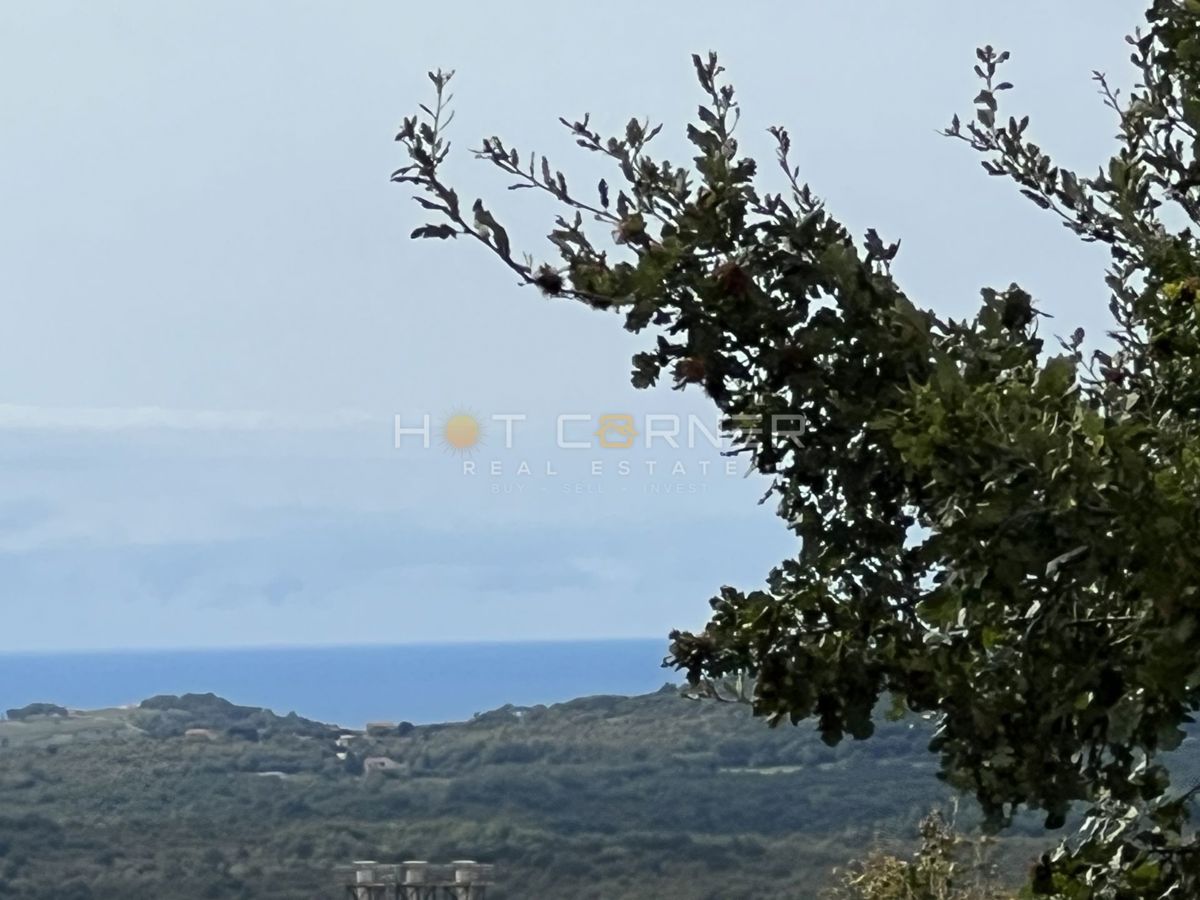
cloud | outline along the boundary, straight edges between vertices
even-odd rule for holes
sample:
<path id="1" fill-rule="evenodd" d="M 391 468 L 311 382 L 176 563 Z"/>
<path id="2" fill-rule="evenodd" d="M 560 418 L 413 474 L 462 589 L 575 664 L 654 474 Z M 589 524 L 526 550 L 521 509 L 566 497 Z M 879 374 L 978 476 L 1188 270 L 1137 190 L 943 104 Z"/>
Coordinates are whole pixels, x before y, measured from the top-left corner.
<path id="1" fill-rule="evenodd" d="M 151 647 L 291 643 L 316 644 L 373 641 L 485 640 L 663 634 L 672 627 L 702 627 L 708 598 L 722 582 L 753 587 L 791 545 L 792 536 L 766 515 L 724 519 L 720 527 L 700 524 L 681 542 L 674 522 L 642 519 L 610 522 L 587 518 L 497 528 L 486 522 L 439 528 L 404 511 L 297 515 L 290 507 L 255 535 L 181 535 L 155 544 L 129 540 L 124 506 L 109 517 L 109 541 L 83 536 L 0 550 L 0 582 L 11 601 L 0 610 L 0 652 L 41 648 Z M 9 515 L 15 521 L 38 512 L 32 504 L 23 510 L 14 503 Z"/>
<path id="2" fill-rule="evenodd" d="M 154 407 L 53 407 L 0 404 L 0 429 L 9 430 L 111 432 L 138 430 L 202 431 L 208 432 L 237 431 L 241 432 L 335 430 L 365 425 L 391 422 L 391 417 L 354 410 L 301 414 L 243 410 L 203 410 Z"/>

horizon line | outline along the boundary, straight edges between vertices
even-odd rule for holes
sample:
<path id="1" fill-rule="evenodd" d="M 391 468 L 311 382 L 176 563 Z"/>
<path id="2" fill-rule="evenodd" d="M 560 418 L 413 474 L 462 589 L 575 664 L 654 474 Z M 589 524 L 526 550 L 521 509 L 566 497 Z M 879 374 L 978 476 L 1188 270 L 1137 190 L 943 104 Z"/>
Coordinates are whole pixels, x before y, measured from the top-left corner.
<path id="1" fill-rule="evenodd" d="M 334 643 L 270 643 L 215 645 L 193 645 L 51 648 L 29 649 L 0 649 L 0 657 L 19 656 L 192 653 L 272 651 L 395 649 L 426 647 L 469 646 L 538 646 L 550 644 L 597 644 L 662 642 L 664 649 L 670 644 L 668 636 L 629 636 L 491 639 L 455 639 L 408 641 L 377 641 Z"/>

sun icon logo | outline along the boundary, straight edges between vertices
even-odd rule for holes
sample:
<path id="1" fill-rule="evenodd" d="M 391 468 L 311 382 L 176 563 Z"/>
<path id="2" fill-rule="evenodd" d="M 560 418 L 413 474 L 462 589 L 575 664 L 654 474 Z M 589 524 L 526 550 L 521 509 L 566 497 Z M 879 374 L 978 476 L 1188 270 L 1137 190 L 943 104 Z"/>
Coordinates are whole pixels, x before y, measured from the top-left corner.
<path id="1" fill-rule="evenodd" d="M 468 453 L 475 449 L 481 442 L 483 435 L 483 429 L 478 419 L 474 416 L 465 412 L 456 412 L 451 415 L 441 424 L 440 431 L 441 442 L 445 448 L 451 452 L 462 454 Z"/>

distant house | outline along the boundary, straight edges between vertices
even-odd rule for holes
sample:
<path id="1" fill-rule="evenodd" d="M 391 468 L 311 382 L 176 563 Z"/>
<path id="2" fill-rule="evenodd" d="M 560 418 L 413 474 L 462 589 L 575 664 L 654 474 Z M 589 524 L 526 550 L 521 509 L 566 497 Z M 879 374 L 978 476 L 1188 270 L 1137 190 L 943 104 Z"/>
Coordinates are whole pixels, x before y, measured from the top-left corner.
<path id="1" fill-rule="evenodd" d="M 368 757 L 363 760 L 363 773 L 368 774 L 375 772 L 379 772 L 403 770 L 407 769 L 406 765 L 388 757 L 377 756 L 375 757 Z"/>
<path id="2" fill-rule="evenodd" d="M 214 730 L 206 728 L 190 728 L 184 731 L 184 740 L 195 741 L 213 741 L 217 739 L 218 735 Z"/>
<path id="3" fill-rule="evenodd" d="M 366 724 L 366 735 L 373 737 L 380 737 L 392 735 L 396 733 L 397 727 L 395 723 L 389 722 L 372 722 Z"/>

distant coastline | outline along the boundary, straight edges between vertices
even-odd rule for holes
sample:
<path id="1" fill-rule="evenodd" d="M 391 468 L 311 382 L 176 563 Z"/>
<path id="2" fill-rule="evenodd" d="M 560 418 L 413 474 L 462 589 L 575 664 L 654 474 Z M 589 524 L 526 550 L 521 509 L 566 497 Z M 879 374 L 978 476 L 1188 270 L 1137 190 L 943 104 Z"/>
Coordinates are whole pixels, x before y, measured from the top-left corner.
<path id="1" fill-rule="evenodd" d="M 594 694 L 642 695 L 679 680 L 678 673 L 660 666 L 668 646 L 665 638 L 400 644 L 388 645 L 163 649 L 0 653 L 0 709 L 20 707 L 32 702 L 50 702 L 81 709 L 122 706 L 154 694 L 213 692 L 241 704 L 255 705 L 357 728 L 374 720 L 409 721 L 418 724 L 464 720 L 477 713 L 507 704 L 526 705 L 547 704 Z"/>

